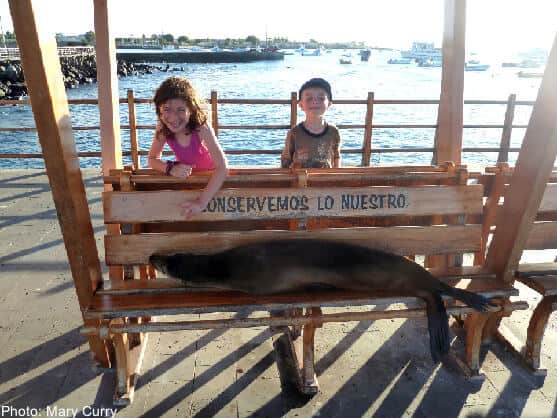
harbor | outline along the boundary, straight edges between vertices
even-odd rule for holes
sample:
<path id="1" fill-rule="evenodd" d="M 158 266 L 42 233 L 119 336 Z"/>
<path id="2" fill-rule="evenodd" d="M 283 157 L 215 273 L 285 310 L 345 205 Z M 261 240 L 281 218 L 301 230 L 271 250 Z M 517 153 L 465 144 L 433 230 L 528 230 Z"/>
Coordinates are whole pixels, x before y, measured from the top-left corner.
<path id="1" fill-rule="evenodd" d="M 141 166 L 146 166 L 145 153 L 151 144 L 154 125 L 154 110 L 150 102 L 156 86 L 169 75 L 187 76 L 196 85 L 210 109 L 220 141 L 232 166 L 277 166 L 287 129 L 294 120 L 300 121 L 303 115 L 294 102 L 295 116 L 293 120 L 292 94 L 297 92 L 300 83 L 327 68 L 327 78 L 333 87 L 334 99 L 326 120 L 340 127 L 343 164 L 351 166 L 361 165 L 367 127 L 371 129 L 371 164 L 428 164 L 431 160 L 437 122 L 441 69 L 419 67 L 415 62 L 410 65 L 393 65 L 388 63 L 392 52 L 373 50 L 368 62 L 355 60 L 349 66 L 338 63 L 345 50 L 336 50 L 319 56 L 286 55 L 283 60 L 244 63 L 197 64 L 193 63 L 153 64 L 153 72 L 119 77 L 119 92 L 122 140 L 126 164 L 131 163 L 131 125 L 136 124 L 137 146 L 141 156 Z M 540 82 L 540 78 L 521 78 L 516 75 L 517 69 L 492 66 L 491 70 L 465 73 L 464 122 L 464 163 L 488 165 L 497 163 L 504 131 L 509 137 L 509 162 L 513 162 L 517 154 Z M 86 84 L 67 91 L 72 110 L 72 120 L 83 167 L 99 167 L 100 144 L 96 84 Z M 0 131 L 5 139 L 0 145 L 0 154 L 32 154 L 40 157 L 40 148 L 34 129 L 34 123 L 29 103 L 20 99 L 0 105 Z M 0 158 L 0 167 L 40 168 L 44 166 L 40 158 L 16 158 Z M 135 117 L 130 119 L 132 107 Z"/>

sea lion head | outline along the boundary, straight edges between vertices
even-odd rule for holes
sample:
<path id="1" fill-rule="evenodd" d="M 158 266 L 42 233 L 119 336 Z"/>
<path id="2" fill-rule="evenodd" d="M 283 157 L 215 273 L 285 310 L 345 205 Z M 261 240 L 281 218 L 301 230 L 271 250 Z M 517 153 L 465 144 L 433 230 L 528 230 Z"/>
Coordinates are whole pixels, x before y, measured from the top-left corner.
<path id="1" fill-rule="evenodd" d="M 155 269 L 169 277 L 182 280 L 187 286 L 196 287 L 203 287 L 210 286 L 210 277 L 216 270 L 215 268 L 209 269 L 210 259 L 206 256 L 191 254 L 178 254 L 168 255 L 154 254 L 149 257 L 149 262 Z"/>
<path id="2" fill-rule="evenodd" d="M 169 256 L 156 254 L 154 254 L 149 257 L 149 263 L 157 270 L 165 274 L 168 274 L 168 262 Z"/>

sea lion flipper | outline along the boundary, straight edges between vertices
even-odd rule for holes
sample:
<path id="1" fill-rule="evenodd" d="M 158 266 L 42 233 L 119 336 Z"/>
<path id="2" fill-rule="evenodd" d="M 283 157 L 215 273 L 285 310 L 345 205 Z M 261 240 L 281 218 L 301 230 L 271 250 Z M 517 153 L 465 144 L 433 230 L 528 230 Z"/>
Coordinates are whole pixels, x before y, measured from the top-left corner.
<path id="1" fill-rule="evenodd" d="M 488 299 L 481 295 L 472 292 L 457 288 L 450 287 L 450 291 L 446 293 L 450 296 L 463 302 L 470 307 L 474 308 L 477 312 L 491 312 L 497 309 L 497 305 L 495 305 Z"/>
<path id="2" fill-rule="evenodd" d="M 426 307 L 430 340 L 430 350 L 433 361 L 436 363 L 442 359 L 449 351 L 450 343 L 448 323 L 448 317 L 445 306 L 440 295 L 433 293 L 425 292 L 419 295 L 426 301 Z"/>

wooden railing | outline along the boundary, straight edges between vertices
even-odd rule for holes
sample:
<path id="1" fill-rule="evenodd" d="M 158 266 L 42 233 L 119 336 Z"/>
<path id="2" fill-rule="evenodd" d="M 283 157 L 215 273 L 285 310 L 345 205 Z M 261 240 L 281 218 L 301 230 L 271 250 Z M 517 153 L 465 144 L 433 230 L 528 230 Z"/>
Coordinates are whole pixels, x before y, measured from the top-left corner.
<path id="1" fill-rule="evenodd" d="M 212 125 L 217 135 L 224 130 L 266 130 L 287 129 L 297 124 L 297 94 L 292 92 L 289 99 L 227 99 L 219 98 L 217 92 L 213 91 L 208 102 Z M 434 153 L 434 147 L 404 148 L 381 148 L 372 146 L 373 133 L 374 129 L 409 129 L 430 128 L 437 129 L 437 124 L 373 124 L 373 117 L 375 105 L 438 105 L 440 100 L 387 100 L 376 100 L 373 92 L 369 92 L 366 99 L 347 99 L 335 100 L 335 105 L 366 105 L 365 120 L 360 124 L 337 124 L 338 129 L 363 129 L 362 147 L 350 149 L 345 148 L 341 149 L 341 154 L 362 154 L 361 165 L 366 166 L 370 165 L 371 155 L 375 153 Z M 286 105 L 290 106 L 290 117 L 287 123 L 278 125 L 223 125 L 219 123 L 219 104 Z M 516 105 L 532 106 L 534 101 L 518 101 L 512 93 L 506 101 L 496 100 L 465 100 L 464 105 L 507 105 L 503 124 L 465 124 L 464 129 L 483 128 L 502 129 L 499 147 L 464 147 L 461 152 L 498 152 L 497 162 L 508 162 L 509 152 L 518 152 L 519 148 L 510 147 L 512 128 L 526 128 L 528 125 L 513 124 Z M 143 125 L 137 124 L 136 115 L 136 104 L 146 103 L 151 104 L 152 98 L 136 98 L 132 90 L 128 90 L 127 98 L 120 98 L 120 103 L 128 105 L 128 124 L 120 126 L 124 130 L 130 130 L 130 151 L 123 151 L 122 156 L 130 156 L 135 167 L 140 167 L 140 156 L 147 155 L 148 150 L 141 150 L 138 145 L 138 130 L 155 130 L 155 124 Z M 224 153 L 231 155 L 278 155 L 282 150 L 270 149 L 244 149 L 228 150 Z M 41 158 L 42 154 L 9 153 L 11 154 L 0 154 L 0 158 Z M 98 105 L 97 99 L 75 99 L 68 102 L 73 105 Z M 29 100 L 0 100 L 0 105 L 30 105 Z M 35 131 L 34 127 L 16 127 L 14 128 L 0 128 L 0 132 Z M 79 157 L 101 157 L 101 152 L 78 152 Z M 73 130 L 99 130 L 100 126 L 74 126 Z M 168 151 L 164 154 L 172 154 Z"/>

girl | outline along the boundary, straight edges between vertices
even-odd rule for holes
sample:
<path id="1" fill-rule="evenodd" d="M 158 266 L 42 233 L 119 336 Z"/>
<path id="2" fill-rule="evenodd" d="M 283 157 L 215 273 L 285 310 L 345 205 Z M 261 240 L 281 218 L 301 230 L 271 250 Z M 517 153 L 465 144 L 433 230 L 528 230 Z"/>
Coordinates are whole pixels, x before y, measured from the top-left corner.
<path id="1" fill-rule="evenodd" d="M 161 84 L 155 93 L 154 99 L 158 121 L 153 141 L 148 156 L 148 163 L 149 167 L 169 175 L 177 177 L 187 177 L 195 170 L 215 170 L 206 187 L 202 192 L 197 200 L 182 203 L 186 219 L 202 212 L 212 198 L 221 187 L 228 172 L 226 159 L 212 128 L 207 122 L 207 113 L 202 107 L 202 102 L 188 79 L 180 77 L 170 77 Z M 161 157 L 165 142 L 169 145 L 176 157 L 176 161 L 162 162 Z"/>

